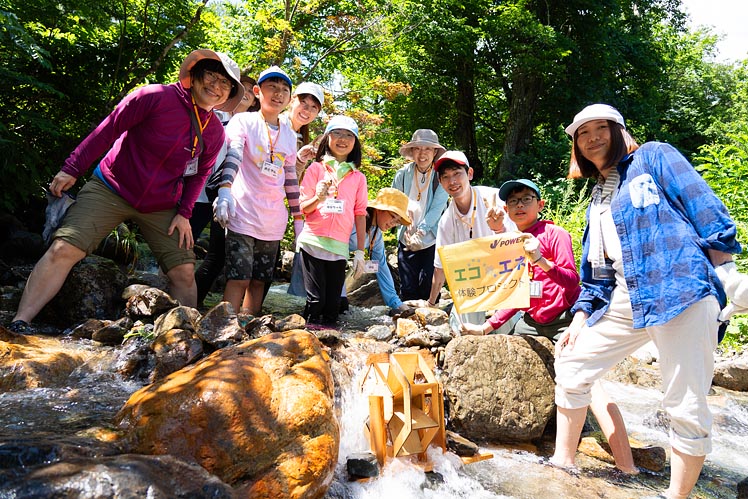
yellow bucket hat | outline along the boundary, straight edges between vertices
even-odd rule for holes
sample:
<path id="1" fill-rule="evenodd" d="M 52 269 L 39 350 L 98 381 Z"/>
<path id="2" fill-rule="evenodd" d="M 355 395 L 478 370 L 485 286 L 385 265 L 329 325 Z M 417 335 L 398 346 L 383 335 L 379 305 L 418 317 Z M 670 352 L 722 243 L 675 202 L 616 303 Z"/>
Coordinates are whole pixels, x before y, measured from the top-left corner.
<path id="1" fill-rule="evenodd" d="M 368 207 L 392 212 L 396 214 L 401 218 L 403 225 L 409 225 L 412 223 L 408 213 L 408 205 L 409 199 L 404 193 L 397 189 L 393 188 L 383 188 L 378 191 L 375 200 L 368 200 Z"/>

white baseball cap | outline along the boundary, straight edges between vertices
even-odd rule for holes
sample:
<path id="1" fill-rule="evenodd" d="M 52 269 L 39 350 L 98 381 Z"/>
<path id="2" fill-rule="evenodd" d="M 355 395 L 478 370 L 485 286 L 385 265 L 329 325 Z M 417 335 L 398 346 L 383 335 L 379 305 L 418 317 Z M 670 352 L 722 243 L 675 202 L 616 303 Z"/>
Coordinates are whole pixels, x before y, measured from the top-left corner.
<path id="1" fill-rule="evenodd" d="M 621 125 L 625 130 L 625 123 L 623 118 L 619 111 L 613 107 L 606 104 L 598 103 L 587 106 L 574 117 L 574 121 L 565 128 L 566 133 L 573 138 L 575 133 L 580 126 L 587 122 L 601 119 L 613 121 Z"/>
<path id="2" fill-rule="evenodd" d="M 301 95 L 308 94 L 314 97 L 318 102 L 321 108 L 323 106 L 325 101 L 324 96 L 324 90 L 322 86 L 318 84 L 310 82 L 301 82 L 296 88 L 293 93 L 293 95 Z"/>
<path id="3" fill-rule="evenodd" d="M 358 126 L 354 119 L 347 116 L 341 115 L 336 115 L 331 118 L 326 127 L 325 133 L 328 133 L 334 130 L 340 129 L 349 131 L 355 135 L 357 139 L 359 135 Z"/>

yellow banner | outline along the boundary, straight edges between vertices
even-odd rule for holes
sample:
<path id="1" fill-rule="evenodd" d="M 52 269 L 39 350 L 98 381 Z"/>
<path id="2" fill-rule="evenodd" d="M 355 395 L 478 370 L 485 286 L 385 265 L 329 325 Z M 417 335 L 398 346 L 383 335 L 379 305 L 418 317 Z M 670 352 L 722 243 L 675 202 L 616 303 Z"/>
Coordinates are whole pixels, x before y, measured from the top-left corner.
<path id="1" fill-rule="evenodd" d="M 523 240 L 516 231 L 508 234 L 499 234 L 440 247 L 438 249 L 444 272 L 457 313 L 464 313 L 502 309 L 527 308 L 530 300 L 528 271 L 523 250 Z"/>

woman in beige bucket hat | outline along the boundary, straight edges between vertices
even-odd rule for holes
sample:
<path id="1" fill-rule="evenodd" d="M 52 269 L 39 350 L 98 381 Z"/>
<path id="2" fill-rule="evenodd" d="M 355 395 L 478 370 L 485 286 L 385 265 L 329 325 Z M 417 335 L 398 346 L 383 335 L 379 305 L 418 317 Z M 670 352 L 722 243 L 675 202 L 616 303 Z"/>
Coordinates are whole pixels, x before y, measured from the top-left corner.
<path id="1" fill-rule="evenodd" d="M 408 213 L 413 223 L 408 227 L 402 226 L 398 233 L 398 262 L 401 286 L 401 299 L 406 300 L 428 300 L 432 280 L 436 235 L 439 219 L 446 205 L 448 195 L 440 185 L 433 168 L 434 163 L 445 151 L 434 131 L 429 129 L 419 129 L 414 132 L 411 140 L 400 147 L 400 154 L 411 161 L 396 173 L 392 186 L 407 195 L 409 199 Z"/>

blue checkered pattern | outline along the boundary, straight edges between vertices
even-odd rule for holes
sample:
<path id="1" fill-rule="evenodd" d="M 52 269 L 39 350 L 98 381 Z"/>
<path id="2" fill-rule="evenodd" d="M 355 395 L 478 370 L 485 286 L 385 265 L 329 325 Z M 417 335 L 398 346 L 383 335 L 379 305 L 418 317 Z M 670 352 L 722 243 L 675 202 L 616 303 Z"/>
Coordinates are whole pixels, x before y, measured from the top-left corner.
<path id="1" fill-rule="evenodd" d="M 634 152 L 630 164 L 625 159 L 618 168 L 621 178 L 620 189 L 610 205 L 622 249 L 624 273 L 629 290 L 633 312 L 633 327 L 638 328 L 664 324 L 704 297 L 714 295 L 724 307 L 725 294 L 706 253 L 707 248 L 730 253 L 738 253 L 742 250 L 736 239 L 736 226 L 724 205 L 683 155 L 670 145 L 650 141 Z M 585 229 L 581 273 L 583 292 L 571 311 L 581 310 L 589 314 L 588 325 L 596 322 L 607 310 L 614 282 L 592 279 L 592 266 L 588 261 L 589 231 Z"/>

